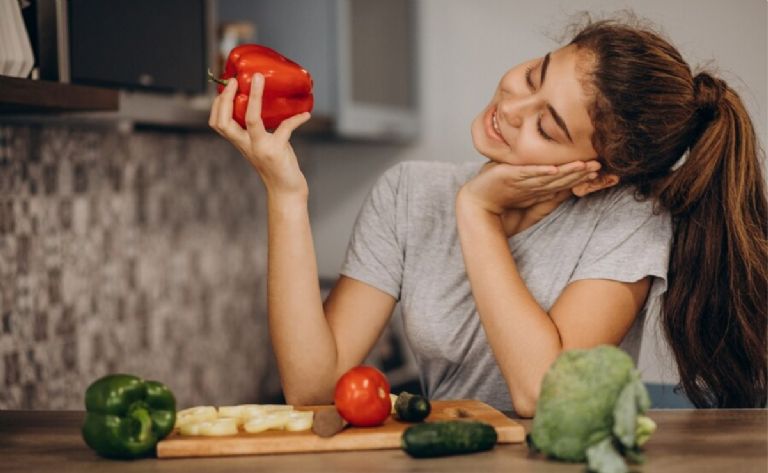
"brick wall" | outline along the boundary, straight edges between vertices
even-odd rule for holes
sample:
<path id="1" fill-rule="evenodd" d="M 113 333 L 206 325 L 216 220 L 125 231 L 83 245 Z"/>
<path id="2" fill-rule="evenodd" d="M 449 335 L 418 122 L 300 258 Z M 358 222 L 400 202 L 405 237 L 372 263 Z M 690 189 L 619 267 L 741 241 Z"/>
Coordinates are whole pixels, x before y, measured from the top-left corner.
<path id="1" fill-rule="evenodd" d="M 0 126 L 0 409 L 81 409 L 84 390 L 93 379 L 110 372 L 127 372 L 163 381 L 175 391 L 180 406 L 268 401 L 279 395 L 279 385 L 266 330 L 265 303 L 266 237 L 262 187 L 255 172 L 226 142 L 212 134 L 134 132 L 122 135 L 116 131 L 54 126 Z"/>

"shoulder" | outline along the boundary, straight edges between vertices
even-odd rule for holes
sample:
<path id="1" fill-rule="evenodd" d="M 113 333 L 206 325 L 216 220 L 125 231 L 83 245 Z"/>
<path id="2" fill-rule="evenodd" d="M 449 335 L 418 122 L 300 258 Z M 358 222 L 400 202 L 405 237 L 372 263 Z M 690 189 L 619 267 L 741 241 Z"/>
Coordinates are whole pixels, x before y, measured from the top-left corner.
<path id="1" fill-rule="evenodd" d="M 648 220 L 663 222 L 671 221 L 669 213 L 665 210 L 653 199 L 639 196 L 633 186 L 618 186 L 582 198 L 576 206 L 579 210 L 593 214 L 600 220 L 623 221 L 636 221 L 640 222 Z"/>
<path id="2" fill-rule="evenodd" d="M 382 175 L 380 182 L 388 186 L 396 186 L 399 194 L 405 194 L 414 197 L 446 192 L 455 192 L 468 180 L 477 173 L 483 163 L 479 161 L 456 162 L 411 160 L 398 163 L 391 167 Z"/>
<path id="3" fill-rule="evenodd" d="M 671 243 L 673 230 L 671 216 L 652 199 L 639 197 L 633 187 L 623 186 L 596 193 L 579 200 L 574 207 L 573 230 L 582 229 L 587 238 L 587 246 L 602 258 L 608 252 L 617 252 L 629 259 L 654 252 L 663 255 L 667 254 Z"/>
<path id="4" fill-rule="evenodd" d="M 430 181 L 438 181 L 461 177 L 468 177 L 477 172 L 483 163 L 479 161 L 453 162 L 445 161 L 412 160 L 400 162 L 394 165 L 387 170 L 383 175 L 396 175 L 409 178 L 422 178 L 431 177 Z"/>

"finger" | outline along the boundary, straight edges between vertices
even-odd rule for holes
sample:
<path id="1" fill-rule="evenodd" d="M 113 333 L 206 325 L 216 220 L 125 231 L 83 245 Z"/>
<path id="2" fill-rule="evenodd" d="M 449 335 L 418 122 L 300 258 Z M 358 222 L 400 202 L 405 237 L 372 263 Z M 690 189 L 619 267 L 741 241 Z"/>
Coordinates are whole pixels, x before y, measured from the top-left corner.
<path id="1" fill-rule="evenodd" d="M 587 161 L 585 162 L 586 166 L 586 169 L 590 171 L 598 171 L 602 168 L 602 164 L 597 160 L 593 160 Z"/>
<path id="2" fill-rule="evenodd" d="M 290 138 L 293 131 L 300 126 L 305 123 L 311 118 L 311 114 L 308 112 L 303 112 L 286 119 L 279 125 L 274 134 L 277 139 L 281 141 L 288 141 Z"/>
<path id="3" fill-rule="evenodd" d="M 581 178 L 587 171 L 587 165 L 581 161 L 574 161 L 556 167 L 556 172 L 548 175 L 534 177 L 526 181 L 525 184 L 530 187 L 551 188 L 554 183 L 562 182 L 574 177 Z"/>
<path id="4" fill-rule="evenodd" d="M 576 185 L 593 179 L 597 177 L 598 173 L 585 170 L 583 171 L 569 174 L 551 182 L 545 186 L 550 190 L 556 190 L 569 189 Z"/>
<path id="5" fill-rule="evenodd" d="M 220 95 L 218 99 L 220 103 L 218 107 L 218 111 L 217 122 L 220 128 L 225 128 L 229 121 L 234 121 L 232 115 L 233 105 L 238 86 L 236 79 L 233 77 L 228 80 L 227 84 Z"/>
<path id="6" fill-rule="evenodd" d="M 571 173 L 584 171 L 587 166 L 585 162 L 581 161 L 575 161 L 567 163 L 558 166 L 558 175 L 570 174 Z"/>
<path id="7" fill-rule="evenodd" d="M 557 166 L 549 165 L 525 165 L 523 166 L 515 166 L 517 169 L 517 176 L 527 179 L 530 178 L 534 178 L 544 176 L 553 176 L 557 174 L 558 170 Z"/>
<path id="8" fill-rule="evenodd" d="M 589 160 L 587 161 L 575 161 L 558 166 L 558 174 L 566 174 L 574 172 L 578 172 L 582 171 L 589 172 L 599 171 L 601 167 L 601 163 L 597 160 Z"/>
<path id="9" fill-rule="evenodd" d="M 218 121 L 218 109 L 220 104 L 219 95 L 213 101 L 210 112 L 209 117 L 208 123 L 211 128 L 216 129 Z"/>
<path id="10" fill-rule="evenodd" d="M 255 133 L 260 135 L 266 131 L 261 118 L 262 105 L 262 101 L 265 79 L 263 75 L 259 73 L 255 73 L 252 77 L 248 105 L 245 117 L 246 126 L 249 134 Z"/>

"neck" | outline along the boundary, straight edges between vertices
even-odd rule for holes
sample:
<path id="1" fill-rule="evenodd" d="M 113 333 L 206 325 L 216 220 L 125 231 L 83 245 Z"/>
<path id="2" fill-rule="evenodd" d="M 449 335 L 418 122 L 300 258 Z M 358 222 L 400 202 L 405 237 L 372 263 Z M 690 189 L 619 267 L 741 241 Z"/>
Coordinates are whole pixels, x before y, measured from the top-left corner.
<path id="1" fill-rule="evenodd" d="M 568 191 L 557 194 L 553 199 L 535 204 L 529 207 L 521 209 L 509 209 L 502 214 L 502 224 L 508 239 L 509 238 L 525 230 L 540 221 L 573 196 L 569 189 Z"/>

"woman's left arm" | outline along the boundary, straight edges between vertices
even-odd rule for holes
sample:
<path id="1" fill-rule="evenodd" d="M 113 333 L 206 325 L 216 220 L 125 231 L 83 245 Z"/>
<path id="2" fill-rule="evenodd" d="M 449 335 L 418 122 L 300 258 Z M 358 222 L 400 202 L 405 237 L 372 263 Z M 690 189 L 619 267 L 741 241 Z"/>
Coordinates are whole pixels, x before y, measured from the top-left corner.
<path id="1" fill-rule="evenodd" d="M 500 215 L 476 199 L 475 194 L 464 188 L 458 194 L 456 202 L 456 217 L 465 265 L 481 321 L 497 362 L 509 388 L 516 412 L 523 417 L 533 417 L 542 379 L 552 363 L 563 350 L 590 347 L 605 343 L 618 344 L 630 328 L 636 316 L 642 308 L 650 288 L 650 277 L 631 283 L 597 279 L 576 281 L 568 285 L 547 314 L 539 305 L 526 286 L 518 271 L 513 257 L 509 249 L 507 237 Z"/>

